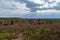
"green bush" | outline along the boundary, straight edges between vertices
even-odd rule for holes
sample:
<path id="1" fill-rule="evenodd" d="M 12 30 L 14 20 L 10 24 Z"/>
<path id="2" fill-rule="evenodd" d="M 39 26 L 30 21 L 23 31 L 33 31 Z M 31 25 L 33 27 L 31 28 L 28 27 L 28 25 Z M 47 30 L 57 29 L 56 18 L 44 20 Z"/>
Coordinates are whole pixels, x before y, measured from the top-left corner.
<path id="1" fill-rule="evenodd" d="M 4 33 L 0 34 L 0 39 L 7 39 L 16 38 L 16 33 Z"/>
<path id="2" fill-rule="evenodd" d="M 23 40 L 43 40 L 47 38 L 47 40 L 48 40 L 49 35 L 51 31 L 50 30 L 43 27 L 42 27 L 38 29 L 33 33 L 32 31 L 25 31 L 24 33 L 24 37 L 25 39 Z"/>
<path id="3" fill-rule="evenodd" d="M 9 25 L 8 24 L 7 22 L 1 22 L 0 25 L 5 26 Z"/>

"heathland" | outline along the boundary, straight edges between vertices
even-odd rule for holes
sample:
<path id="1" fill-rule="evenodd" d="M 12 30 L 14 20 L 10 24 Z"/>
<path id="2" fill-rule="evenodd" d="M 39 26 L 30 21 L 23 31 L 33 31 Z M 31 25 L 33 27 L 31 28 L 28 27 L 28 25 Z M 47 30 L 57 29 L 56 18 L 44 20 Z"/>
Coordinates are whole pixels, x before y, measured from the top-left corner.
<path id="1" fill-rule="evenodd" d="M 30 19 L 16 18 L 0 18 L 0 40 L 60 40 L 60 19 Z"/>

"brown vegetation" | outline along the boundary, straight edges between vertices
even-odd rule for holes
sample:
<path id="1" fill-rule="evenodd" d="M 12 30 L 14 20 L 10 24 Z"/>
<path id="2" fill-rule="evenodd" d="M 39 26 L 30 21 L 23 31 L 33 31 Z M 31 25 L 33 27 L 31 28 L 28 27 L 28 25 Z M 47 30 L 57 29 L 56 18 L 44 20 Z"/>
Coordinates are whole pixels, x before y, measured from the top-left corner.
<path id="1" fill-rule="evenodd" d="M 17 35 L 22 34 L 24 40 L 59 40 L 60 38 L 60 20 L 59 19 L 55 20 L 41 19 L 25 19 L 11 18 L 1 18 L 0 21 L 0 35 L 1 33 L 0 39 L 2 40 L 6 40 L 4 39 L 8 40 L 11 39 L 9 40 L 14 40 L 18 38 L 19 39 Z M 21 38 L 21 40 L 22 40 L 22 39 Z"/>

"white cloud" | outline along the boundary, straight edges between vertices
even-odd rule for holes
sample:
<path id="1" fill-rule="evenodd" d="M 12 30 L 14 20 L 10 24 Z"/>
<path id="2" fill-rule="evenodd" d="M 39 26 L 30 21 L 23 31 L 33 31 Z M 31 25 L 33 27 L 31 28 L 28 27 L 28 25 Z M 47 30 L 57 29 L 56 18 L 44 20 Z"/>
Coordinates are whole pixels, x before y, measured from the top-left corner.
<path id="1" fill-rule="evenodd" d="M 21 2 L 17 2 L 14 0 L 0 0 L 0 7 L 3 8 L 3 7 L 6 8 L 4 7 L 9 8 L 26 8 L 25 4 L 19 3 Z"/>
<path id="2" fill-rule="evenodd" d="M 43 12 L 56 12 L 56 10 L 37 10 L 38 13 Z"/>
<path id="3" fill-rule="evenodd" d="M 43 15 L 49 15 L 54 13 L 56 14 L 56 13 L 60 13 L 60 10 L 51 9 L 51 10 L 38 10 L 33 14 L 30 12 L 30 9 L 26 7 L 26 4 L 25 3 L 23 4 L 14 0 L 0 0 L 0 15 L 14 15 L 14 14 L 18 14 L 18 15 L 27 15 L 28 16 L 28 15 L 35 15 L 36 16 L 36 15 L 38 16 L 38 15 L 40 16 L 39 14 L 43 14 Z M 43 6 L 38 6 L 37 8 L 52 8 L 52 7 L 57 6 L 57 3 L 60 2 L 60 0 L 49 0 L 50 2 L 57 1 L 51 4 L 48 3 L 49 3 L 41 0 L 29 0 L 34 2 L 38 4 L 42 4 Z M 11 9 L 12 7 L 13 9 Z M 4 9 L 4 8 L 6 8 Z M 28 14 L 28 15 L 27 14 Z"/>
<path id="4" fill-rule="evenodd" d="M 51 10 L 37 10 L 37 13 L 41 14 L 39 13 L 45 14 L 43 15 L 50 14 L 48 15 L 55 13 L 53 14 L 58 14 L 59 13 L 60 15 L 60 10 L 57 10 L 53 9 Z"/>
<path id="5" fill-rule="evenodd" d="M 38 4 L 42 4 L 46 2 L 45 1 L 39 0 L 29 0 L 32 1 Z"/>
<path id="6" fill-rule="evenodd" d="M 49 2 L 46 2 L 44 0 L 29 0 L 41 5 L 42 4 L 42 6 L 39 6 L 40 8 L 53 8 L 54 6 L 58 6 L 58 2 L 60 2 L 60 0 L 46 0 L 49 1 Z M 50 3 L 49 3 L 50 2 Z"/>
<path id="7" fill-rule="evenodd" d="M 26 7 L 26 4 L 23 4 L 19 2 L 17 2 L 14 0 L 0 0 L 0 15 L 1 13 L 4 14 L 8 13 L 9 15 L 9 13 L 12 14 L 21 14 L 29 12 L 29 8 Z M 12 11 L 11 9 L 12 7 Z"/>

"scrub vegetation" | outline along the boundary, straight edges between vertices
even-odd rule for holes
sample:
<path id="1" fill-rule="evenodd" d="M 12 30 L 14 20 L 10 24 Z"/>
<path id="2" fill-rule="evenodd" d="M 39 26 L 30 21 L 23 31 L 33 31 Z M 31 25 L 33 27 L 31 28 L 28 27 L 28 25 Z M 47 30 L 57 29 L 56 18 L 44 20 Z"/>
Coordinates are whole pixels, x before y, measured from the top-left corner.
<path id="1" fill-rule="evenodd" d="M 21 40 L 60 40 L 60 19 L 28 19 L 14 18 L 0 18 L 0 40 L 18 40 L 16 39 Z"/>

